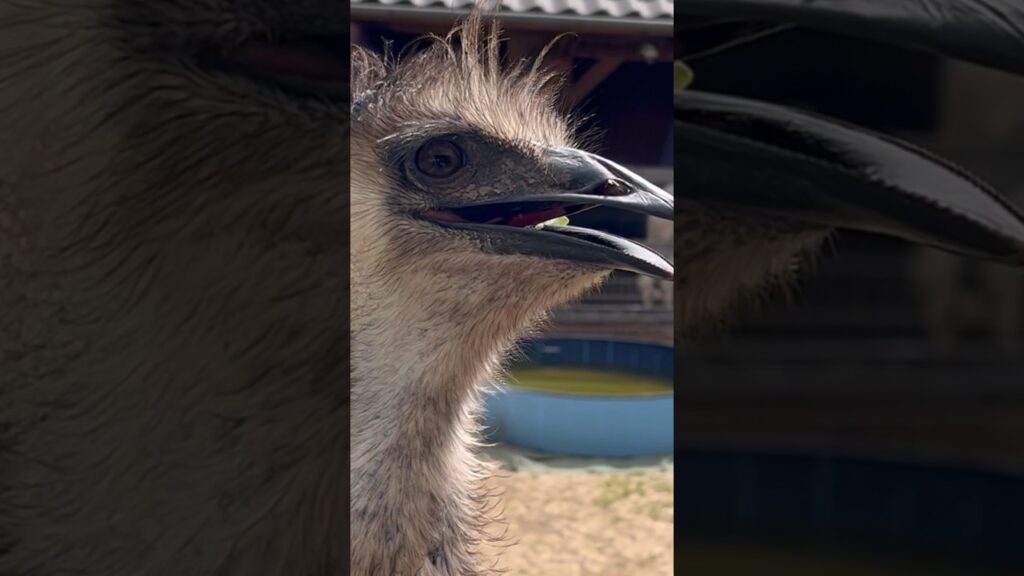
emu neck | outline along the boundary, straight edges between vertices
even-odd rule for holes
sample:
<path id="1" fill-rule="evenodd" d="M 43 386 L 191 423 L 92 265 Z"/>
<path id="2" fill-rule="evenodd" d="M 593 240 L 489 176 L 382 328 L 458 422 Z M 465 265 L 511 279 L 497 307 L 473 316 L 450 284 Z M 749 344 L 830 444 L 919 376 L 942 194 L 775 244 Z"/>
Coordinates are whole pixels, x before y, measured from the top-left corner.
<path id="1" fill-rule="evenodd" d="M 352 550 L 354 575 L 375 574 L 467 575 L 480 573 L 473 558 L 473 543 L 480 537 L 481 517 L 475 486 L 483 471 L 472 450 L 478 428 L 475 421 L 481 387 L 488 382 L 504 351 L 543 311 L 543 307 L 494 294 L 422 289 L 415 294 L 393 289 L 389 291 L 357 278 L 353 283 L 352 336 Z M 405 278 L 409 287 L 425 285 L 414 278 Z"/>
<path id="2" fill-rule="evenodd" d="M 354 252 L 352 274 L 352 408 L 352 575 L 471 576 L 484 573 L 474 556 L 474 545 L 482 536 L 484 500 L 475 489 L 485 471 L 472 453 L 478 427 L 474 420 L 481 390 L 495 374 L 504 353 L 553 307 L 576 298 L 605 279 L 607 271 L 582 272 L 575 266 L 550 263 L 538 268 L 534 261 L 495 263 L 483 259 L 459 266 L 440 258 L 430 265 L 408 266 L 387 279 L 371 273 L 382 268 L 365 264 L 358 252 Z M 533 264 L 532 275 L 521 271 Z"/>

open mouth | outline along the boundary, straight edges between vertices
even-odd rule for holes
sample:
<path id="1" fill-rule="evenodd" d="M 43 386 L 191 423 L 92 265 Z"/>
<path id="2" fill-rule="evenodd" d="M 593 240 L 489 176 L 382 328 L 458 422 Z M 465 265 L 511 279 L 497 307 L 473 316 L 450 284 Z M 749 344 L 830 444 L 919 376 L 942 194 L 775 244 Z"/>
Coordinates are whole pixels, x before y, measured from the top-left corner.
<path id="1" fill-rule="evenodd" d="M 211 48 L 203 53 L 201 60 L 208 65 L 227 72 L 241 75 L 298 97 L 343 101 L 348 97 L 349 85 L 348 70 L 349 36 L 345 34 L 321 35 L 286 34 L 273 38 L 253 38 L 234 46 Z"/>
<path id="2" fill-rule="evenodd" d="M 1021 265 L 1024 261 L 1024 215 L 996 191 L 956 165 L 889 136 L 877 134 L 842 123 L 773 104 L 691 90 L 676 96 L 676 168 L 701 185 L 686 187 L 688 198 L 702 203 L 838 227 L 888 235 L 958 253 Z"/>
<path id="3" fill-rule="evenodd" d="M 593 205 L 541 202 L 505 203 L 430 211 L 422 215 L 425 219 L 441 226 L 468 232 L 481 239 L 485 251 L 496 254 L 537 256 L 548 259 L 568 261 L 633 272 L 665 279 L 673 279 L 673 267 L 670 261 L 652 249 L 634 240 L 624 238 L 602 231 L 568 225 L 569 216 L 597 207 Z"/>
<path id="4" fill-rule="evenodd" d="M 549 189 L 513 198 L 497 198 L 464 205 L 430 210 L 420 214 L 421 218 L 436 225 L 466 233 L 479 240 L 482 251 L 500 255 L 525 255 L 554 260 L 567 261 L 609 269 L 624 270 L 666 279 L 673 279 L 673 266 L 669 260 L 641 243 L 602 231 L 569 225 L 569 217 L 600 206 L 620 209 L 658 218 L 672 219 L 672 196 L 632 172 L 604 158 L 578 150 L 562 149 L 552 152 L 550 169 L 571 171 L 573 182 L 588 182 L 571 189 Z"/>
<path id="5" fill-rule="evenodd" d="M 687 181 L 681 188 L 689 201 L 771 217 L 793 218 L 808 223 L 884 234 L 962 254 L 1024 266 L 1024 213 L 985 183 L 953 163 L 899 139 L 818 115 L 743 97 L 702 92 L 688 88 L 675 93 L 675 168 Z M 676 56 L 690 63 L 725 49 L 795 26 L 925 51 L 1016 74 L 1024 74 L 1024 11 L 1019 0 L 945 0 L 930 2 L 894 2 L 890 0 L 688 0 L 681 9 L 698 18 L 683 17 L 687 31 L 676 45 Z"/>
<path id="6" fill-rule="evenodd" d="M 529 227 L 540 228 L 551 226 L 565 226 L 569 221 L 567 217 L 598 207 L 594 205 L 551 202 L 513 202 L 470 206 L 443 210 L 433 210 L 423 214 L 426 219 L 439 223 L 473 223 L 525 228 Z"/>

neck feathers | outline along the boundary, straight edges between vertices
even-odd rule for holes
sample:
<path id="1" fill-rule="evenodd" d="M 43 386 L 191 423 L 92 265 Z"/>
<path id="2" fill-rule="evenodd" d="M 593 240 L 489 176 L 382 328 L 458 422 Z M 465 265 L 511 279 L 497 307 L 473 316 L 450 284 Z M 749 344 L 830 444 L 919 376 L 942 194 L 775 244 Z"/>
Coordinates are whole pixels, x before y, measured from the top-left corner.
<path id="1" fill-rule="evenodd" d="M 483 574 L 474 557 L 475 543 L 483 539 L 483 497 L 476 489 L 487 470 L 474 454 L 478 437 L 477 415 L 482 388 L 492 382 L 505 349 L 512 344 L 513 331 L 483 334 L 485 322 L 458 322 L 455 317 L 436 319 L 397 294 L 391 302 L 367 306 L 378 312 L 372 319 L 353 311 L 352 371 L 352 459 L 351 463 L 352 572 L 355 576 L 412 574 L 460 576 Z M 394 313 L 384 316 L 383 309 L 391 309 Z"/>

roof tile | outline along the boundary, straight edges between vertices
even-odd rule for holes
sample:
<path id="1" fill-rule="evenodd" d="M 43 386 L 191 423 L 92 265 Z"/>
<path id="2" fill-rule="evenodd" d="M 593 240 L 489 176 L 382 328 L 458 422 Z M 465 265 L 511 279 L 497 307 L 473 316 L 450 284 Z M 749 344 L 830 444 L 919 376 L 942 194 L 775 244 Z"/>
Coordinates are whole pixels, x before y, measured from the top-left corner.
<path id="1" fill-rule="evenodd" d="M 581 16 L 602 16 L 619 17 L 632 16 L 647 19 L 672 19 L 674 8 L 672 0 L 502 0 L 502 8 L 516 12 L 541 12 L 547 14 L 555 14 L 574 13 Z M 476 0 L 351 0 L 352 4 L 377 4 L 389 6 L 407 5 L 422 8 L 456 9 L 469 9 Z"/>

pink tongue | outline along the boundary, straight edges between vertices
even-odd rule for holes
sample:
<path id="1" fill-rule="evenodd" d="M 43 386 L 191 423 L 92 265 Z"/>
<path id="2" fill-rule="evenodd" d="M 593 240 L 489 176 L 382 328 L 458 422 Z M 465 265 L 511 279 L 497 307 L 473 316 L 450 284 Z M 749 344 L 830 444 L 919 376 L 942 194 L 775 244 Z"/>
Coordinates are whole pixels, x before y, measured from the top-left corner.
<path id="1" fill-rule="evenodd" d="M 446 211 L 442 211 L 430 210 L 425 213 L 426 217 L 432 220 L 442 222 L 458 223 L 467 221 L 456 214 Z"/>
<path id="2" fill-rule="evenodd" d="M 488 224 L 500 224 L 515 227 L 528 227 L 556 218 L 565 214 L 565 210 L 560 207 L 555 207 L 544 210 L 535 212 L 519 214 L 512 217 L 505 221 L 500 217 L 496 217 L 483 223 Z M 432 210 L 426 212 L 425 215 L 429 219 L 440 222 L 459 223 L 470 222 L 453 212 Z"/>
<path id="3" fill-rule="evenodd" d="M 344 82 L 346 61 L 339 56 L 335 56 L 313 48 L 305 48 L 300 45 L 290 46 L 275 46 L 251 40 L 239 47 L 234 53 L 234 57 L 242 63 L 271 75 L 284 75 L 319 82 Z"/>
<path id="4" fill-rule="evenodd" d="M 565 211 L 562 207 L 554 207 L 546 210 L 521 214 L 514 216 L 508 220 L 507 225 L 517 227 L 526 227 L 535 225 L 560 216 L 564 215 Z"/>

